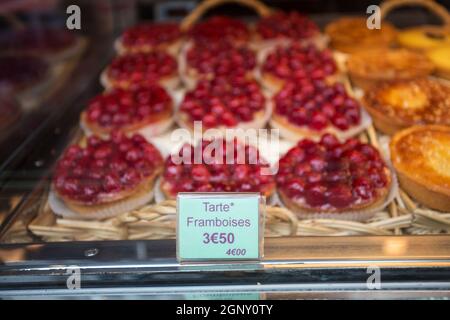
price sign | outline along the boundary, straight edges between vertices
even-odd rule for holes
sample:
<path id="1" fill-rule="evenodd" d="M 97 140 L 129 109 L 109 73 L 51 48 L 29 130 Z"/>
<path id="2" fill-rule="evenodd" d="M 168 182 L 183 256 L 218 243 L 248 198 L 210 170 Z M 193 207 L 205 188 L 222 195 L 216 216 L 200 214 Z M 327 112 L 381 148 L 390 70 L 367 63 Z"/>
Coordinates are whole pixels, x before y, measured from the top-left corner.
<path id="1" fill-rule="evenodd" d="M 262 256 L 262 252 L 264 205 L 264 200 L 258 193 L 180 193 L 177 198 L 177 256 L 180 261 L 219 260 L 259 260 Z"/>

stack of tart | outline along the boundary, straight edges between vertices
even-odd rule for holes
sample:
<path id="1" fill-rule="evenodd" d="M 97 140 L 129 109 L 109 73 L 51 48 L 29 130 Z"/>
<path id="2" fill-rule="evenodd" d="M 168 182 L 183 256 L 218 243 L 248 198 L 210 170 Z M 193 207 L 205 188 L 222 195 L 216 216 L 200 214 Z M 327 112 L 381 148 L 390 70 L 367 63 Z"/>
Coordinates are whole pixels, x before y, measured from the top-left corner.
<path id="1" fill-rule="evenodd" d="M 71 145 L 57 162 L 53 178 L 52 192 L 50 196 L 50 206 L 56 214 L 66 217 L 90 220 L 95 219 L 103 219 L 127 212 L 145 204 L 153 199 L 153 187 L 156 179 L 163 167 L 163 159 L 158 150 L 141 136 L 137 134 L 129 137 L 120 132 L 113 132 L 109 138 L 103 139 L 93 135 L 88 138 L 86 146 Z"/>

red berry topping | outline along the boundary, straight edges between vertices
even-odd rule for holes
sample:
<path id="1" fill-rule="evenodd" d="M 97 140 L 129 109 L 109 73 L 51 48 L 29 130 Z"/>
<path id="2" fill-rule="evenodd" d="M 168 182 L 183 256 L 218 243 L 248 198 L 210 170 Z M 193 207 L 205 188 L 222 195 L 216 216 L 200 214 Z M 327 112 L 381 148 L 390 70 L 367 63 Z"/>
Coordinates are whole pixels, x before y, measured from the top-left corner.
<path id="1" fill-rule="evenodd" d="M 319 33 L 319 29 L 317 25 L 307 17 L 297 12 L 293 11 L 289 13 L 279 12 L 261 19 L 257 24 L 256 29 L 263 39 L 286 38 L 296 40 L 304 39 L 312 37 Z"/>
<path id="2" fill-rule="evenodd" d="M 335 73 L 337 69 L 331 53 L 329 50 L 319 51 L 315 46 L 305 46 L 295 43 L 289 46 L 279 46 L 267 56 L 266 60 L 263 66 L 263 71 L 272 74 L 277 77 L 283 79 L 303 79 L 307 78 L 316 79 L 323 79 Z"/>
<path id="3" fill-rule="evenodd" d="M 278 187 L 286 196 L 310 207 L 326 211 L 341 210 L 356 205 L 368 204 L 375 200 L 387 186 L 389 179 L 386 172 L 386 165 L 377 150 L 370 145 L 362 143 L 355 139 L 350 139 L 343 143 L 339 142 L 336 137 L 330 134 L 325 134 L 320 142 L 316 143 L 310 140 L 303 140 L 285 154 L 280 160 L 278 173 L 276 178 Z"/>
<path id="4" fill-rule="evenodd" d="M 224 16 L 215 16 L 203 22 L 196 24 L 190 31 L 190 35 L 194 40 L 196 42 L 202 42 L 207 44 L 212 42 L 223 41 L 227 41 L 233 43 L 237 41 L 245 41 L 249 39 L 249 31 L 246 25 L 242 21 Z"/>
<path id="5" fill-rule="evenodd" d="M 144 23 L 130 28 L 123 33 L 122 38 L 122 42 L 123 46 L 130 49 L 140 51 L 139 49 L 143 49 L 148 52 L 151 49 L 160 45 L 171 43 L 178 40 L 182 35 L 182 34 L 177 23 Z"/>
<path id="6" fill-rule="evenodd" d="M 216 78 L 210 81 L 204 80 L 199 82 L 196 88 L 186 94 L 180 108 L 181 112 L 186 112 L 189 116 L 191 121 L 203 121 L 204 128 L 210 128 L 220 126 L 233 127 L 242 122 L 247 122 L 252 120 L 255 113 L 264 109 L 265 103 L 265 99 L 257 83 L 252 80 L 246 80 L 240 77 L 232 78 Z"/>
<path id="7" fill-rule="evenodd" d="M 301 80 L 287 82 L 281 91 L 274 97 L 275 105 L 275 112 L 280 115 L 287 117 L 290 122 L 298 126 L 308 126 L 311 130 L 319 131 L 324 129 L 329 126 L 333 126 L 340 130 L 346 130 L 353 126 L 358 125 L 361 120 L 361 113 L 359 104 L 345 92 L 342 84 L 335 84 L 330 86 L 319 80 L 312 81 L 308 80 Z"/>
<path id="8" fill-rule="evenodd" d="M 20 89 L 21 87 L 33 84 L 42 79 L 48 70 L 48 64 L 36 57 L 30 56 L 2 56 L 0 59 L 0 86 L 4 84 L 8 86 L 17 87 Z"/>
<path id="9" fill-rule="evenodd" d="M 126 126 L 134 125 L 142 123 L 150 123 L 158 120 L 157 116 L 170 111 L 172 102 L 170 97 L 164 89 L 157 85 L 152 85 L 145 87 L 138 87 L 131 90 L 117 89 L 94 97 L 89 103 L 86 111 L 87 121 L 107 129 L 122 128 Z"/>
<path id="10" fill-rule="evenodd" d="M 114 59 L 108 68 L 107 75 L 112 82 L 114 87 L 131 87 L 141 85 L 147 86 L 156 83 L 165 77 L 173 76 L 177 71 L 177 62 L 171 55 L 156 50 L 155 52 L 145 53 L 138 53 L 121 56 Z"/>
<path id="11" fill-rule="evenodd" d="M 187 53 L 187 61 L 188 65 L 201 75 L 220 76 L 243 76 L 248 72 L 253 70 L 256 65 L 256 60 L 255 53 L 251 50 L 245 47 L 237 47 L 225 42 L 216 42 L 218 43 L 194 44 L 192 48 Z"/>
<path id="12" fill-rule="evenodd" d="M 251 146 L 247 146 L 236 140 L 227 141 L 220 139 L 212 141 L 204 140 L 195 147 L 186 144 L 180 151 L 179 156 L 183 158 L 183 163 L 180 164 L 171 157 L 166 160 L 165 169 L 163 177 L 167 187 L 167 191 L 173 196 L 180 192 L 260 192 L 268 196 L 276 186 L 273 175 L 262 175 L 264 168 L 268 170 L 269 166 L 265 160 L 260 156 L 258 150 Z M 201 164 L 194 164 L 194 154 L 201 155 Z M 242 152 L 241 156 L 238 152 Z"/>
<path id="13" fill-rule="evenodd" d="M 113 132 L 111 139 L 105 140 L 95 136 L 89 136 L 86 149 L 76 145 L 69 147 L 58 161 L 53 179 L 56 191 L 61 195 L 71 200 L 80 202 L 87 205 L 101 203 L 115 194 L 135 188 L 145 179 L 153 175 L 163 164 L 163 159 L 158 150 L 139 135 L 135 135 L 129 138 L 120 132 Z M 123 150 L 122 145 L 129 145 Z"/>

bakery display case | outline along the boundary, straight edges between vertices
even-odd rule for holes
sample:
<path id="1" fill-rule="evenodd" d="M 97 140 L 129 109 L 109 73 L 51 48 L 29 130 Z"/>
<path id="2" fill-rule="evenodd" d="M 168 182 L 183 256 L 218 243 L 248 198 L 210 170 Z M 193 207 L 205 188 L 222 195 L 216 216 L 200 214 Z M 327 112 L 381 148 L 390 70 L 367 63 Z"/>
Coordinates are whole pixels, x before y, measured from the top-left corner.
<path id="1" fill-rule="evenodd" d="M 450 86 L 449 78 L 450 18 L 448 3 L 431 0 L 385 0 L 370 11 L 365 0 L 351 5 L 343 1 L 302 1 L 206 0 L 202 1 L 100 0 L 78 2 L 79 18 L 64 0 L 40 8 L 0 5 L 0 173 L 0 298 L 5 299 L 28 298 L 239 299 L 384 298 L 394 299 L 445 298 L 450 295 Z M 215 261 L 190 263 L 177 261 L 177 194 L 256 193 L 264 196 L 264 257 L 257 261 Z M 81 286 L 72 291 L 67 280 L 74 270 L 81 273 Z M 69 29 L 68 18 L 80 20 L 80 28 Z M 382 276 L 372 284 L 370 274 L 379 272 Z M 381 28 L 369 27 L 369 21 L 379 21 Z"/>

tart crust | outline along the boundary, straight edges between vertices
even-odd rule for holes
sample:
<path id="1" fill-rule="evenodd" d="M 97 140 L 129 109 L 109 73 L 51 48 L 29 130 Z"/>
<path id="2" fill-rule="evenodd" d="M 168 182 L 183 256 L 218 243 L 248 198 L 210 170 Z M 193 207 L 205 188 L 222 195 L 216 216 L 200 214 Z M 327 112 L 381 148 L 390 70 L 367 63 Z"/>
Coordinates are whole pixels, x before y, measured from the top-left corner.
<path id="1" fill-rule="evenodd" d="M 130 88 L 132 84 L 130 81 L 115 81 L 111 79 L 108 75 L 108 68 L 102 72 L 100 77 L 100 81 L 105 90 L 109 91 L 115 88 L 119 88 L 126 89 Z M 178 87 L 180 82 L 178 76 L 175 71 L 174 74 L 162 77 L 158 80 L 158 84 L 165 88 L 169 90 L 173 90 Z"/>
<path id="2" fill-rule="evenodd" d="M 162 51 L 177 57 L 183 42 L 183 40 L 181 39 L 168 43 L 161 44 L 156 46 L 148 45 L 136 46 L 131 48 L 127 48 L 127 47 L 123 45 L 122 38 L 120 37 L 114 42 L 114 47 L 118 55 L 132 54 L 141 52 L 148 53 L 154 51 Z"/>
<path id="3" fill-rule="evenodd" d="M 393 165 L 397 172 L 400 184 L 405 191 L 419 202 L 430 208 L 448 212 L 450 209 L 450 127 L 437 125 L 428 125 L 426 126 L 415 126 L 402 131 L 396 134 L 393 138 L 390 144 L 390 150 Z"/>
<path id="4" fill-rule="evenodd" d="M 382 83 L 400 80 L 411 80 L 427 76 L 433 71 L 433 64 L 429 61 L 427 57 L 419 53 L 405 49 L 373 49 L 359 52 L 351 55 L 347 62 L 347 68 L 353 83 L 364 90 L 367 90 L 374 86 Z"/>
<path id="5" fill-rule="evenodd" d="M 417 124 L 437 124 L 450 125 L 450 87 L 436 80 L 426 78 L 410 81 L 398 81 L 391 84 L 382 84 L 374 88 L 366 93 L 363 98 L 363 104 L 374 120 L 375 127 L 384 133 L 390 135 L 407 127 Z"/>

